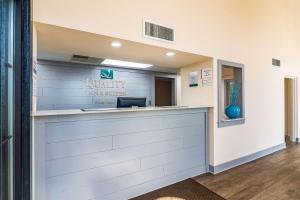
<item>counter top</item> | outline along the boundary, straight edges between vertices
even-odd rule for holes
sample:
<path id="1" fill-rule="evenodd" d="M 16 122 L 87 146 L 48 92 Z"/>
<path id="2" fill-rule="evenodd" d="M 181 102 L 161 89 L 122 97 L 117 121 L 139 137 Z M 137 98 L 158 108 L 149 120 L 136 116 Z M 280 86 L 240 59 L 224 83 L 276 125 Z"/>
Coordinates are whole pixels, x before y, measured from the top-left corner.
<path id="1" fill-rule="evenodd" d="M 129 108 L 111 108 L 91 109 L 79 109 L 59 110 L 49 110 L 37 111 L 31 114 L 34 117 L 50 116 L 67 115 L 72 115 L 87 114 L 91 114 L 114 113 L 135 112 L 157 111 L 172 110 L 196 109 L 203 108 L 209 108 L 213 106 L 165 106 L 161 107 L 149 107 Z"/>

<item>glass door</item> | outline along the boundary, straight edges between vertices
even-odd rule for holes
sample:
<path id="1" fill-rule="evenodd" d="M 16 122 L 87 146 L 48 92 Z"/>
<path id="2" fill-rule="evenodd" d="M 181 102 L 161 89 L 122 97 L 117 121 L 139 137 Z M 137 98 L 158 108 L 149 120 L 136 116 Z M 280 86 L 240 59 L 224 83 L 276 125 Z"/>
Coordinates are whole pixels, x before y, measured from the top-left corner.
<path id="1" fill-rule="evenodd" d="M 14 34 L 13 29 L 14 25 L 13 12 L 13 0 L 0 0 L 0 200 L 11 200 L 13 197 L 13 151 L 13 126 L 12 122 L 13 116 L 13 60 L 13 49 Z"/>

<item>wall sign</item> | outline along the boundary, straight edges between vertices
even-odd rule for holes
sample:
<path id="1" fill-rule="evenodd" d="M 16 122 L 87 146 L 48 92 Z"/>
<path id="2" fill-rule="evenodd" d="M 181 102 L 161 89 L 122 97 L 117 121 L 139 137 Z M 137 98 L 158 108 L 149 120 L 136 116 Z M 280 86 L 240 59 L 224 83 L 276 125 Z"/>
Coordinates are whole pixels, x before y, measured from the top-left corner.
<path id="1" fill-rule="evenodd" d="M 189 75 L 189 86 L 192 87 L 197 87 L 198 85 L 198 81 L 199 77 L 198 72 L 190 72 Z"/>
<path id="2" fill-rule="evenodd" d="M 117 96 L 126 96 L 126 91 L 125 86 L 126 82 L 124 81 L 116 81 L 106 78 L 106 80 L 100 80 L 89 78 L 86 81 L 86 87 L 88 88 L 88 92 L 89 96 L 99 97 L 102 96 L 110 97 Z"/>
<path id="3" fill-rule="evenodd" d="M 203 79 L 202 82 L 202 87 L 205 87 L 212 86 L 212 79 Z"/>
<path id="4" fill-rule="evenodd" d="M 114 71 L 111 69 L 100 69 L 100 78 L 103 79 L 108 79 L 112 80 L 114 77 L 114 73 L 113 75 Z"/>
<path id="5" fill-rule="evenodd" d="M 211 79 L 213 76 L 213 70 L 210 68 L 205 68 L 201 70 L 202 79 Z"/>

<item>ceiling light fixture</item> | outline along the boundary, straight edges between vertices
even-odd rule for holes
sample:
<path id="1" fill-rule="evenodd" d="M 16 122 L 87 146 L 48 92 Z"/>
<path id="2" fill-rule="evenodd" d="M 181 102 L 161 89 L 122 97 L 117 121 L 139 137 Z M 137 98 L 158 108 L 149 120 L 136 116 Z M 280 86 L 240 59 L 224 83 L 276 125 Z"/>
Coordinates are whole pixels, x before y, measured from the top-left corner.
<path id="1" fill-rule="evenodd" d="M 142 69 L 151 67 L 154 65 L 150 64 L 138 63 L 125 61 L 109 59 L 105 59 L 101 64 L 103 65 L 116 66 L 124 67 L 137 68 L 142 68 Z"/>
<path id="2" fill-rule="evenodd" d="M 175 56 L 175 53 L 173 52 L 167 52 L 166 55 L 167 57 L 171 57 Z"/>
<path id="3" fill-rule="evenodd" d="M 122 43 L 120 42 L 112 42 L 111 45 L 113 47 L 118 48 L 122 46 Z"/>

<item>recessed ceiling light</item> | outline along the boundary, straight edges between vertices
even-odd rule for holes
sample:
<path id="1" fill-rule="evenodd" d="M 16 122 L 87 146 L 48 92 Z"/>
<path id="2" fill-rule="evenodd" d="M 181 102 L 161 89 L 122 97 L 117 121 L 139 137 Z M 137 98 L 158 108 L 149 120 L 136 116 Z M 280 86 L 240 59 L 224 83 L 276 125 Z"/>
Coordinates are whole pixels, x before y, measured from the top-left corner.
<path id="1" fill-rule="evenodd" d="M 175 56 L 175 53 L 173 52 L 168 52 L 167 51 L 166 56 L 171 57 Z"/>
<path id="2" fill-rule="evenodd" d="M 154 66 L 151 64 L 138 63 L 132 62 L 118 60 L 106 59 L 100 64 L 114 66 L 128 67 L 133 68 L 148 68 Z"/>
<path id="3" fill-rule="evenodd" d="M 118 48 L 122 46 L 122 43 L 120 42 L 112 42 L 111 45 L 113 47 Z"/>

